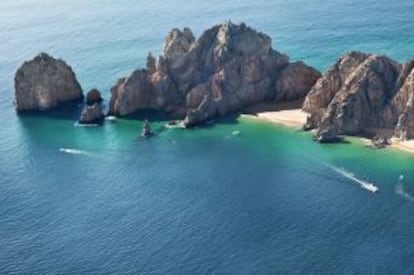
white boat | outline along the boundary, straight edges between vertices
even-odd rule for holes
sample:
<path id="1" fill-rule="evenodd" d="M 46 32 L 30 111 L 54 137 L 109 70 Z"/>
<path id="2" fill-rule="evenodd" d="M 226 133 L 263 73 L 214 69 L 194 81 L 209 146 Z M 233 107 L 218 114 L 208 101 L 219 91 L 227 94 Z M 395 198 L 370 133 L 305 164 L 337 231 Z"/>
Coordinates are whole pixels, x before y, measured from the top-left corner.
<path id="1" fill-rule="evenodd" d="M 378 191 L 378 187 L 371 183 L 364 183 L 366 184 L 361 184 L 361 187 L 369 191 L 374 192 L 374 193 Z"/>

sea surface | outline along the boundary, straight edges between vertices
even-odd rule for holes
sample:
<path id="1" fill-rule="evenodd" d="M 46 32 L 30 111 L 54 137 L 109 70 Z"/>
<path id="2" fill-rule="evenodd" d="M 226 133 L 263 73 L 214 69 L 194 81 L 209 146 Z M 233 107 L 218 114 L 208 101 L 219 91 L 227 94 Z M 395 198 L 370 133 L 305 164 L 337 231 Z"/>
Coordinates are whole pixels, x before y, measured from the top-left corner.
<path id="1" fill-rule="evenodd" d="M 148 140 L 137 139 L 142 123 L 140 119 L 120 119 L 106 122 L 102 127 L 80 127 L 75 124 L 77 112 L 50 114 L 46 116 L 17 116 L 13 108 L 13 74 L 22 62 L 43 51 L 64 59 L 73 67 L 85 91 L 96 86 L 108 98 L 110 88 L 118 78 L 143 65 L 148 52 L 160 53 L 163 39 L 171 28 L 190 26 L 197 36 L 205 29 L 226 20 L 238 23 L 242 21 L 270 35 L 275 49 L 290 55 L 292 60 L 302 60 L 323 71 L 341 55 L 353 49 L 386 54 L 401 62 L 414 57 L 414 1 L 355 0 L 317 1 L 221 1 L 131 1 L 103 1 L 1 0 L 0 7 L 0 274 L 98 274 L 102 273 L 163 274 L 414 274 L 414 155 L 389 149 L 375 150 L 365 147 L 362 141 L 350 138 L 350 144 L 322 145 L 312 142 L 310 134 L 252 119 L 236 117 L 227 118 L 212 126 L 192 130 L 164 129 L 162 118 L 151 116 L 157 136 Z M 380 188 L 377 193 L 369 192 L 369 182 Z"/>

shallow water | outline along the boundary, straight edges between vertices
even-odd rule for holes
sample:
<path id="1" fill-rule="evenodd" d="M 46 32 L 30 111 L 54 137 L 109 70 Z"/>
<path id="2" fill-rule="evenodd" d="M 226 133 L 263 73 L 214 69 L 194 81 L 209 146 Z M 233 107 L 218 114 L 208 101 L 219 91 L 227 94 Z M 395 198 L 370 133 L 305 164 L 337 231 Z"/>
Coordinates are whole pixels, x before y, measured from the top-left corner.
<path id="1" fill-rule="evenodd" d="M 319 69 L 325 69 L 342 53 L 354 49 L 385 53 L 400 61 L 411 58 L 414 41 L 414 3 L 407 1 L 392 3 L 384 1 L 333 1 L 321 3 L 274 1 L 186 1 L 184 6 L 174 1 L 105 1 L 95 2 L 73 1 L 64 5 L 46 0 L 40 4 L 36 1 L 3 1 L 0 5 L 4 15 L 0 19 L 0 91 L 1 122 L 0 140 L 0 273 L 124 273 L 187 274 L 224 273 L 237 274 L 322 273 L 405 274 L 414 273 L 414 222 L 412 197 L 414 193 L 414 156 L 393 150 L 371 150 L 353 138 L 351 144 L 321 145 L 313 143 L 309 134 L 259 121 L 244 119 L 227 119 L 212 127 L 190 130 L 162 129 L 163 122 L 153 122 L 158 135 L 150 140 L 138 139 L 141 121 L 122 119 L 107 121 L 103 127 L 79 127 L 75 126 L 76 114 L 55 116 L 16 116 L 13 107 L 13 75 L 20 63 L 42 50 L 64 59 L 72 66 L 85 90 L 94 87 L 101 89 L 106 97 L 117 78 L 144 64 L 147 51 L 158 53 L 164 37 L 171 28 L 190 26 L 198 36 L 202 30 L 224 20 L 243 21 L 271 35 L 275 48 L 290 55 L 293 60 L 302 59 Z M 361 181 L 372 183 L 380 189 L 375 194 L 329 167 L 346 171 Z M 397 181 L 401 174 L 405 176 L 403 182 Z"/>

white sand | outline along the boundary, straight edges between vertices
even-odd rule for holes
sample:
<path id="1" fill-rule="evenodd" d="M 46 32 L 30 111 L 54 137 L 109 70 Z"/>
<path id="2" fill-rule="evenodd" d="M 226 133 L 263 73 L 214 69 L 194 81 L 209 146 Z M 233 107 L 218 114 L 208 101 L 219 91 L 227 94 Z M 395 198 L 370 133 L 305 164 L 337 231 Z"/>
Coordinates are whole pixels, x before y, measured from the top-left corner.
<path id="1" fill-rule="evenodd" d="M 260 119 L 268 121 L 287 126 L 296 127 L 301 127 L 305 124 L 306 120 L 308 114 L 300 109 L 292 109 L 288 110 L 270 111 L 263 112 L 259 112 L 255 114 L 243 114 L 244 117 Z"/>
<path id="2" fill-rule="evenodd" d="M 414 153 L 414 140 L 401 140 L 396 138 L 392 138 L 391 141 L 391 147 L 394 148 L 408 152 L 413 153 Z"/>

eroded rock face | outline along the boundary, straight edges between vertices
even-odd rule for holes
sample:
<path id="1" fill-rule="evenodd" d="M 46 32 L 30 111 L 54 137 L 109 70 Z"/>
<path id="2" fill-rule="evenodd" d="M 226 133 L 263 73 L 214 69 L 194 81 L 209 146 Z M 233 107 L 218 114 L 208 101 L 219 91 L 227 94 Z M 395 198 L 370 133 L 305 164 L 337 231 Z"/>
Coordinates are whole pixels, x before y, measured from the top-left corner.
<path id="1" fill-rule="evenodd" d="M 395 102 L 395 106 L 396 105 L 403 109 L 402 113 L 398 116 L 398 122 L 395 131 L 396 136 L 403 139 L 414 139 L 414 69 L 412 68 L 410 75 L 407 77 L 405 82 L 399 91 L 398 95 L 399 103 Z"/>
<path id="2" fill-rule="evenodd" d="M 150 55 L 147 60 L 147 68 L 135 71 L 131 76 L 119 80 L 117 84 L 111 89 L 110 113 L 116 115 L 126 115 L 142 109 L 151 109 L 175 113 L 184 118 L 187 126 L 191 126 L 216 116 L 220 116 L 239 111 L 245 106 L 263 101 L 288 100 L 304 97 L 319 76 L 318 72 L 301 62 L 290 64 L 287 56 L 272 49 L 270 37 L 242 24 L 238 25 L 228 22 L 207 30 L 196 40 L 190 29 L 186 28 L 182 30 L 174 29 L 168 34 L 164 46 L 164 54 L 160 56 L 155 64 L 154 58 Z"/>
<path id="3" fill-rule="evenodd" d="M 84 124 L 93 124 L 100 123 L 102 122 L 104 118 L 104 114 L 102 110 L 101 106 L 99 103 L 95 103 L 92 105 L 85 105 L 80 117 L 79 122 L 79 123 Z"/>
<path id="4" fill-rule="evenodd" d="M 289 64 L 285 69 L 283 69 L 280 76 L 276 82 L 276 94 L 275 101 L 288 101 L 297 100 L 305 97 L 310 92 L 309 87 L 312 87 L 320 77 L 321 75 L 318 71 L 302 62 L 297 62 Z"/>
<path id="5" fill-rule="evenodd" d="M 401 65 L 385 56 L 382 56 L 353 52 L 344 56 L 337 62 L 319 79 L 306 98 L 303 109 L 311 114 L 305 128 L 317 128 L 316 138 L 322 142 L 329 142 L 338 140 L 338 135 L 357 135 L 369 129 L 395 129 L 399 120 L 401 130 L 405 127 L 409 111 L 407 103 L 412 93 L 411 78 L 407 77 L 412 68 L 412 63 Z M 401 117 L 404 112 L 405 116 Z"/>
<path id="6" fill-rule="evenodd" d="M 47 110 L 57 106 L 62 103 L 80 100 L 83 99 L 82 89 L 76 78 L 75 74 L 70 67 L 63 61 L 52 57 L 45 53 L 41 53 L 32 60 L 25 62 L 17 71 L 15 75 L 15 99 L 16 109 L 18 112 L 35 110 Z"/>
<path id="7" fill-rule="evenodd" d="M 119 79 L 117 83 L 111 90 L 111 97 L 109 105 L 110 110 L 109 111 L 110 115 L 115 115 L 124 116 L 135 112 L 140 109 L 151 108 L 157 109 L 155 99 L 154 86 L 150 83 L 149 76 L 146 70 L 135 70 L 131 76 L 124 78 Z"/>
<path id="8" fill-rule="evenodd" d="M 305 99 L 303 106 L 303 110 L 310 113 L 307 124 L 305 128 L 311 129 L 318 127 L 326 110 L 336 94 L 340 89 L 347 78 L 368 56 L 367 54 L 356 52 L 352 52 L 342 57 L 321 76 L 313 87 Z"/>

